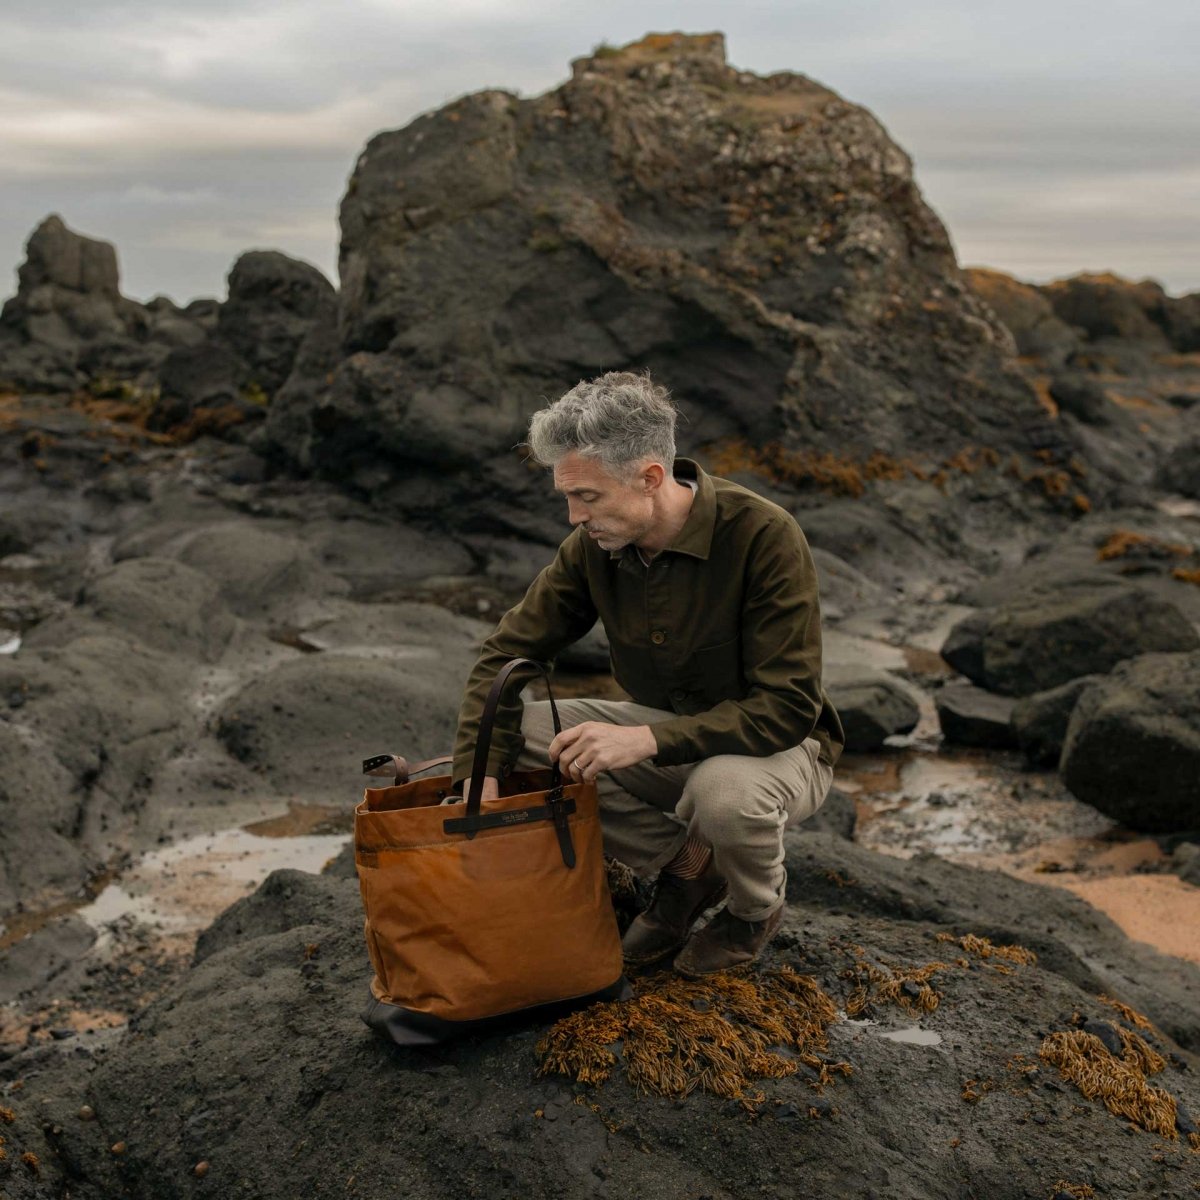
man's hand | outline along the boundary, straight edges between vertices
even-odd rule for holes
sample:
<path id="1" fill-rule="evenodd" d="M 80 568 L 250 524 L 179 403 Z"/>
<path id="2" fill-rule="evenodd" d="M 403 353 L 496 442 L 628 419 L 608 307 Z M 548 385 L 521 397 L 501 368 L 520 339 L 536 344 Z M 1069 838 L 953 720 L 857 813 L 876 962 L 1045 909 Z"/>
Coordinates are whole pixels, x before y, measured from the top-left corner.
<path id="1" fill-rule="evenodd" d="M 594 780 L 599 772 L 631 766 L 657 754 L 658 747 L 650 725 L 630 727 L 595 721 L 589 721 L 565 730 L 554 738 L 549 747 L 551 761 L 558 762 L 563 773 L 577 782 Z"/>

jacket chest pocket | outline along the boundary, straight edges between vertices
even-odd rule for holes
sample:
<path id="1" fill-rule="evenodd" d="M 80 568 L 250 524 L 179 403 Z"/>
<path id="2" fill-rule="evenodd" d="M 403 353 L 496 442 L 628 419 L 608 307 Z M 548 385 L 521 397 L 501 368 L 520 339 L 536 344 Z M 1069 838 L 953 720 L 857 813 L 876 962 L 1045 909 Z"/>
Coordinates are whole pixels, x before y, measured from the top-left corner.
<path id="1" fill-rule="evenodd" d="M 701 708 L 706 708 L 728 699 L 741 699 L 746 691 L 742 675 L 740 637 L 736 637 L 711 646 L 699 648 L 692 652 L 681 675 L 687 690 L 687 699 L 698 701 Z"/>

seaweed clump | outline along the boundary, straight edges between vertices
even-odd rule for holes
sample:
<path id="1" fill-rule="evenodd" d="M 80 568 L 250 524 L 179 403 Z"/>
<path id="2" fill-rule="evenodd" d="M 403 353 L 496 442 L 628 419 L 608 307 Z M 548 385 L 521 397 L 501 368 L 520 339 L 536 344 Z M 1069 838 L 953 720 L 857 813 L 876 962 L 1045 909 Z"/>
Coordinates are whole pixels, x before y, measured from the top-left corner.
<path id="1" fill-rule="evenodd" d="M 1117 1031 L 1121 1041 L 1121 1055 L 1114 1054 L 1098 1036 L 1083 1029 L 1054 1032 L 1045 1036 L 1039 1053 L 1042 1059 L 1058 1068 L 1061 1075 L 1078 1088 L 1086 1099 L 1100 1099 L 1109 1111 L 1167 1140 L 1177 1140 L 1177 1102 L 1170 1093 L 1151 1084 L 1147 1077 L 1164 1069 L 1166 1060 L 1136 1033 L 1122 1028 Z M 1195 1134 L 1189 1137 L 1193 1148 L 1200 1148 Z"/>
<path id="2" fill-rule="evenodd" d="M 802 1064 L 817 1073 L 813 1087 L 819 1091 L 838 1074 L 850 1075 L 849 1064 L 825 1062 L 817 1053 L 829 1050 L 825 1030 L 837 1019 L 837 1007 L 812 978 L 801 975 L 786 965 L 756 974 L 721 973 L 700 981 L 662 973 L 635 981 L 636 993 L 631 999 L 593 1005 L 556 1022 L 538 1043 L 539 1075 L 561 1074 L 588 1085 L 606 1081 L 621 1057 L 628 1082 L 640 1092 L 679 1099 L 699 1090 L 739 1102 L 752 1112 L 765 1100 L 753 1080 L 794 1075 Z"/>

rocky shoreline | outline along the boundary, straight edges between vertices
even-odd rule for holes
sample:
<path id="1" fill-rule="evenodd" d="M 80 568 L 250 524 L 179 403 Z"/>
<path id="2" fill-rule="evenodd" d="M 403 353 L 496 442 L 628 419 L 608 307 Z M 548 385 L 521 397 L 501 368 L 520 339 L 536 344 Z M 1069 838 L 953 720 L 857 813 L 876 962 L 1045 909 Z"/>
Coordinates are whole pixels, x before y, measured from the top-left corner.
<path id="1" fill-rule="evenodd" d="M 114 249 L 49 218 L 32 234 L 17 293 L 0 313 L 0 984 L 0 1191 L 15 1198 L 226 1195 L 741 1197 L 751 1194 L 916 1197 L 1193 1194 L 1200 1181 L 1193 1115 L 1200 1111 L 1200 948 L 1184 934 L 1159 953 L 1153 906 L 1194 917 L 1200 875 L 1200 295 L 1171 299 L 1153 285 L 1087 275 L 1041 287 L 959 267 L 902 154 L 871 115 L 800 75 L 753 76 L 726 66 L 720 37 L 658 36 L 574 63 L 572 80 L 536 100 L 479 92 L 368 143 L 343 200 L 340 289 L 282 254 L 251 251 L 231 270 L 228 300 L 140 305 L 121 296 Z M 788 839 L 789 917 L 764 969 L 805 975 L 836 1013 L 737 1096 L 660 1097 L 630 1083 L 628 1050 L 604 1083 L 539 1072 L 545 1026 L 416 1054 L 375 1043 L 357 1017 L 368 973 L 353 865 L 342 847 L 360 757 L 385 748 L 424 758 L 447 750 L 473 647 L 550 556 L 565 527 L 545 480 L 513 451 L 529 410 L 584 375 L 616 365 L 648 368 L 672 387 L 687 418 L 681 450 L 787 506 L 805 530 L 821 575 L 827 683 L 852 738 L 831 801 Z M 614 694 L 602 632 L 595 631 L 556 664 L 563 694 Z M 1085 1055 L 1143 1099 L 1115 1113 L 1071 1073 Z M 1114 879 L 1141 889 L 1113 901 Z"/>

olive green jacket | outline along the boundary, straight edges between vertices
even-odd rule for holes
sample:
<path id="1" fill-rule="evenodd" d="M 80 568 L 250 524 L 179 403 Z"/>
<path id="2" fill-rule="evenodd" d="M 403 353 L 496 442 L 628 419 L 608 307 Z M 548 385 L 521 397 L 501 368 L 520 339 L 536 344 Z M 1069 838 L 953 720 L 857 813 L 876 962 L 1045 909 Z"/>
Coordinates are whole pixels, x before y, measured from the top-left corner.
<path id="1" fill-rule="evenodd" d="M 469 777 L 484 701 L 495 674 L 512 657 L 527 657 L 546 664 L 601 620 L 610 644 L 613 676 L 634 701 L 678 714 L 651 726 L 658 748 L 655 766 L 683 764 L 722 754 L 765 756 L 797 745 L 811 735 L 820 742 L 820 758 L 834 765 L 845 743 L 841 722 L 821 685 L 822 649 L 817 577 L 806 538 L 790 513 L 743 486 L 708 474 L 691 459 L 676 458 L 673 474 L 699 483 L 688 518 L 674 542 L 646 567 L 632 545 L 615 552 L 604 550 L 579 527 L 562 542 L 555 557 L 484 642 L 466 687 L 455 740 L 453 775 L 456 784 Z M 488 760 L 488 773 L 504 777 L 521 750 L 519 682 L 514 682 L 500 708 Z"/>

